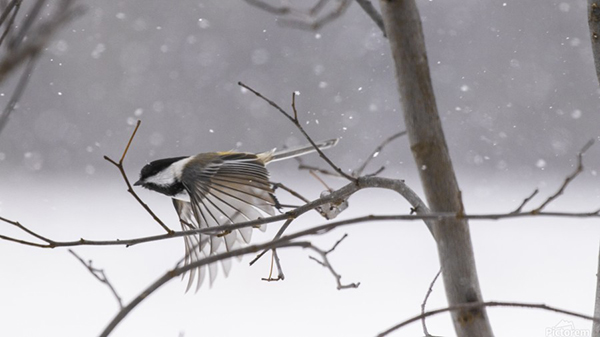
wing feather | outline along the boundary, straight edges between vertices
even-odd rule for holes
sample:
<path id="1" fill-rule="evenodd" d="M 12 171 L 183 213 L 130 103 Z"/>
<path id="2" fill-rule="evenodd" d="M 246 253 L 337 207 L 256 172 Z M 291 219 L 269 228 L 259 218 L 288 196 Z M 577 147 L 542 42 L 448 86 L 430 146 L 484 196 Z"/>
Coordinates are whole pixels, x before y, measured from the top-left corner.
<path id="1" fill-rule="evenodd" d="M 265 214 L 274 215 L 276 202 L 269 180 L 269 175 L 262 160 L 253 154 L 242 153 L 199 154 L 187 165 L 182 174 L 181 181 L 190 198 L 189 202 L 177 199 L 173 199 L 183 229 L 214 227 L 257 219 Z M 184 237 L 186 253 L 184 261 L 185 265 L 189 264 L 211 255 L 218 253 L 222 243 L 225 242 L 225 250 L 229 251 L 240 245 L 242 239 L 246 244 L 250 242 L 253 228 L 241 228 L 224 235 L 210 235 L 204 234 Z M 217 275 L 217 265 L 213 264 L 189 272 L 187 290 L 196 282 L 198 290 L 207 274 L 211 286 Z M 231 268 L 231 260 L 222 261 L 224 273 L 228 274 Z M 260 229 L 266 228 L 263 224 Z"/>

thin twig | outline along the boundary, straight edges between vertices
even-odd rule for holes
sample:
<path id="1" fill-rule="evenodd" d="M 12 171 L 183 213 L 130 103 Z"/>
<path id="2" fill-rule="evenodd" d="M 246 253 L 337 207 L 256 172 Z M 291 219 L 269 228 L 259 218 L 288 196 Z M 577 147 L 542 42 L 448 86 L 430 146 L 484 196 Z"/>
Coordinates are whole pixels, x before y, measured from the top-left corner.
<path id="1" fill-rule="evenodd" d="M 19 65 L 26 61 L 32 56 L 39 54 L 46 46 L 52 35 L 68 22 L 84 12 L 83 7 L 74 5 L 75 0 L 62 0 L 58 6 L 55 14 L 48 20 L 37 25 L 35 29 L 31 29 L 32 21 L 29 20 L 34 17 L 34 10 L 41 1 L 37 2 L 35 7 L 30 10 L 26 17 L 25 22 L 20 24 L 20 29 L 12 39 L 9 44 L 9 48 L 10 52 L 0 61 L 0 82 L 4 81 L 8 75 L 18 68 Z M 23 40 L 25 34 L 27 38 Z"/>
<path id="2" fill-rule="evenodd" d="M 375 23 L 380 29 L 382 32 L 384 37 L 387 37 L 384 26 L 383 20 L 380 13 L 378 12 L 369 0 L 356 0 L 356 1 L 363 10 Z"/>
<path id="3" fill-rule="evenodd" d="M 250 5 L 272 14 L 279 16 L 278 20 L 278 24 L 298 29 L 314 31 L 342 16 L 351 4 L 353 0 L 336 0 L 336 5 L 330 10 L 324 14 L 319 16 L 330 0 L 319 0 L 310 8 L 306 10 L 296 8 L 288 6 L 274 6 L 266 2 L 259 0 L 244 0 Z"/>
<path id="4" fill-rule="evenodd" d="M 18 32 L 16 32 L 15 36 L 10 40 L 9 45 L 9 49 L 13 49 L 17 47 L 21 43 L 25 37 L 26 33 L 29 32 L 34 22 L 38 17 L 38 16 L 45 4 L 46 0 L 37 0 L 33 5 L 30 10 L 25 17 L 19 28 L 20 28 Z"/>
<path id="5" fill-rule="evenodd" d="M 420 320 L 425 317 L 433 316 L 444 312 L 465 310 L 486 307 L 515 307 L 539 309 L 549 311 L 560 313 L 571 316 L 594 321 L 600 321 L 600 318 L 597 318 L 567 310 L 566 310 L 543 304 L 536 304 L 513 302 L 489 301 L 491 302 L 478 302 L 464 303 L 440 309 L 429 311 L 406 320 L 384 331 L 377 335 L 379 337 L 385 336 L 398 329 Z"/>
<path id="6" fill-rule="evenodd" d="M 278 188 L 280 188 L 286 191 L 295 197 L 307 203 L 311 201 L 309 200 L 300 194 L 296 191 L 281 183 L 277 182 L 271 182 L 271 183 L 273 187 L 273 191 L 274 191 Z"/>
<path id="7" fill-rule="evenodd" d="M 328 254 L 333 252 L 344 239 L 347 239 L 345 238 L 349 236 L 348 235 L 346 232 L 334 245 L 332 248 L 325 252 L 325 254 Z"/>
<path id="8" fill-rule="evenodd" d="M 293 218 L 286 219 L 286 221 L 275 235 L 273 240 L 276 240 L 280 238 L 291 223 L 295 218 L 294 216 Z M 263 256 L 268 250 L 265 249 L 260 253 L 252 260 L 249 263 L 250 267 L 251 266 Z"/>
<path id="9" fill-rule="evenodd" d="M 127 177 L 123 164 L 123 162 L 131 144 L 140 125 L 142 121 L 138 120 L 130 138 L 124 150 L 119 162 L 117 162 L 105 155 L 104 159 L 108 161 L 112 164 L 118 168 L 127 186 L 127 190 L 137 201 L 153 218 L 168 234 L 172 234 L 175 232 L 163 223 L 164 222 L 152 211 L 148 205 L 144 203 L 141 199 L 135 192 Z"/>
<path id="10" fill-rule="evenodd" d="M 349 175 L 344 172 L 329 159 L 315 143 L 312 139 L 306 132 L 300 123 L 298 119 L 289 114 L 273 101 L 267 98 L 260 93 L 248 86 L 241 82 L 237 84 L 255 94 L 258 97 L 262 99 L 272 106 L 277 110 L 282 113 L 285 117 L 293 123 L 309 142 L 315 149 L 319 156 L 329 164 L 334 170 L 344 177 L 350 181 L 356 182 L 356 178 Z M 295 93 L 293 93 L 293 100 L 294 104 L 293 106 L 294 116 L 297 116 L 297 112 L 295 106 Z"/>
<path id="11" fill-rule="evenodd" d="M 110 290 L 117 301 L 120 309 L 123 309 L 123 305 L 121 297 L 119 296 L 114 287 L 108 279 L 103 269 L 93 268 L 91 260 L 87 263 L 71 249 L 67 250 L 83 264 L 94 277 L 99 281 L 107 286 Z"/>
<path id="12" fill-rule="evenodd" d="M 363 164 L 353 171 L 351 175 L 355 177 L 361 176 L 367 166 L 374 158 L 378 156 L 389 143 L 398 138 L 406 135 L 406 131 L 401 131 L 387 138 L 375 148 L 375 149 L 367 158 Z M 299 164 L 298 169 L 301 170 L 306 170 L 315 171 L 327 175 L 338 177 L 341 176 L 337 173 L 327 170 L 315 166 L 305 165 L 300 157 L 296 158 Z M 386 167 L 381 167 L 372 173 L 365 176 L 376 176 L 383 171 Z"/>
<path id="13" fill-rule="evenodd" d="M 399 138 L 407 134 L 407 132 L 405 131 L 401 131 L 391 136 L 386 139 L 378 146 L 375 149 L 360 167 L 353 172 L 354 177 L 355 176 L 361 176 L 364 170 L 369 163 L 380 154 L 385 147 L 387 145 L 391 142 L 398 138 Z"/>
<path id="14" fill-rule="evenodd" d="M 52 248 L 56 247 L 54 241 L 31 230 L 24 226 L 18 221 L 14 221 L 1 217 L 0 216 L 0 221 L 2 221 L 12 225 L 18 228 L 28 234 L 46 243 L 47 244 L 41 244 L 17 239 L 4 236 L 1 236 L 2 239 L 19 243 L 32 246 L 43 248 Z"/>
<path id="15" fill-rule="evenodd" d="M 327 268 L 334 277 L 336 281 L 338 290 L 354 288 L 358 288 L 360 286 L 360 282 L 356 283 L 342 284 L 341 281 L 342 276 L 335 271 L 328 258 L 328 254 L 332 253 L 337 247 L 349 234 L 344 234 L 334 245 L 331 249 L 325 251 L 313 246 L 308 247 L 320 255 L 321 260 L 309 255 L 309 258 L 324 267 Z"/>
<path id="16" fill-rule="evenodd" d="M 0 16 L 0 26 L 3 25 L 6 19 L 12 11 L 16 6 L 20 6 L 22 0 L 11 0 L 4 8 L 1 15 Z"/>
<path id="17" fill-rule="evenodd" d="M 328 170 L 314 166 L 304 164 L 302 159 L 299 157 L 297 157 L 293 159 L 297 160 L 299 164 L 298 169 L 301 170 L 306 170 L 313 171 L 326 175 L 337 177 L 339 178 L 340 176 L 338 173 Z"/>
<path id="18" fill-rule="evenodd" d="M 122 309 L 115 316 L 100 335 L 102 337 L 108 336 L 121 321 L 136 307 L 153 293 L 169 281 L 193 269 L 196 269 L 209 264 L 238 256 L 242 256 L 248 254 L 261 250 L 279 249 L 296 247 L 315 250 L 321 250 L 308 241 L 301 241 L 295 242 L 294 240 L 307 235 L 308 231 L 303 231 L 283 237 L 279 239 L 261 244 L 252 245 L 222 253 L 211 255 L 184 266 L 178 267 L 168 271 L 161 277 L 145 289 L 140 292 L 141 293 Z"/>
<path id="19" fill-rule="evenodd" d="M 583 170 L 583 156 L 588 149 L 594 144 L 594 139 L 592 139 L 585 144 L 577 155 L 577 159 L 578 163 L 576 169 L 572 174 L 567 177 L 557 192 L 549 197 L 548 199 L 537 208 L 532 211 L 534 213 L 538 213 L 542 211 L 546 206 L 561 195 L 562 195 L 564 191 L 571 181 L 573 181 Z"/>
<path id="20" fill-rule="evenodd" d="M 433 286 L 434 286 L 439 276 L 441 275 L 442 270 L 440 267 L 440 269 L 436 274 L 429 287 L 425 296 L 424 300 L 421 305 L 421 314 L 424 315 L 427 302 L 429 297 L 433 290 Z M 422 325 L 424 333 L 426 337 L 431 337 L 431 336 L 428 331 L 426 324 L 425 317 L 422 317 Z"/>
<path id="21" fill-rule="evenodd" d="M 310 170 L 312 171 L 309 171 L 310 174 L 325 187 L 327 191 L 332 192 L 333 190 L 326 184 L 324 180 L 319 177 L 315 172 L 315 171 Z"/>
<path id="22" fill-rule="evenodd" d="M 10 116 L 11 115 L 24 92 L 26 88 L 32 73 L 34 67 L 37 60 L 37 55 L 34 54 L 30 57 L 16 86 L 13 92 L 9 101 L 2 112 L 0 116 L 0 134 L 7 124 Z"/>
<path id="23" fill-rule="evenodd" d="M 0 26 L 3 24 L 8 14 L 12 11 L 12 15 L 11 16 L 5 28 L 3 33 L 0 37 L 0 44 L 1 46 L 8 34 L 14 26 L 14 22 L 19 11 L 22 0 L 12 0 L 6 8 L 0 17 Z M 14 12 L 12 10 L 14 7 Z"/>
<path id="24" fill-rule="evenodd" d="M 211 255 L 184 266 L 175 268 L 166 272 L 166 273 L 145 289 L 140 292 L 135 298 L 116 314 L 114 318 L 108 324 L 100 335 L 102 337 L 108 336 L 124 318 L 128 316 L 131 311 L 158 289 L 171 280 L 193 269 L 196 269 L 206 265 L 233 257 L 245 255 L 261 249 L 296 247 L 308 247 L 312 245 L 308 242 L 290 242 L 290 239 L 286 238 L 275 242 L 269 242 L 258 245 L 253 245 L 218 254 Z"/>
<path id="25" fill-rule="evenodd" d="M 352 3 L 352 0 L 337 0 L 338 5 L 330 11 L 321 17 L 316 19 L 310 20 L 287 19 L 285 18 L 278 20 L 279 24 L 293 28 L 304 30 L 315 31 L 332 22 L 343 15 Z"/>
<path id="26" fill-rule="evenodd" d="M 271 282 L 281 281 L 285 279 L 285 276 L 282 269 L 280 260 L 276 249 L 272 249 L 272 256 L 270 270 L 268 278 L 263 278 L 260 280 L 264 281 Z M 275 265 L 278 271 L 278 276 L 275 278 L 272 277 L 273 267 Z"/>
<path id="27" fill-rule="evenodd" d="M 535 196 L 538 194 L 539 190 L 537 189 L 535 189 L 531 195 L 524 199 L 518 208 L 511 212 L 512 213 L 520 213 L 525 205 Z"/>
<path id="28" fill-rule="evenodd" d="M 268 3 L 258 0 L 244 0 L 250 5 L 256 7 L 266 12 L 273 14 L 280 15 L 284 15 L 289 13 L 293 10 L 289 7 L 285 6 L 274 6 Z"/>
<path id="29" fill-rule="evenodd" d="M 0 39 L 0 45 L 13 27 L 19 29 L 8 45 L 8 52 L 0 59 L 0 83 L 4 82 L 8 75 L 17 70 L 22 63 L 28 62 L 9 101 L 0 116 L 0 134 L 6 126 L 10 117 L 23 93 L 27 85 L 36 61 L 53 34 L 66 23 L 83 12 L 82 7 L 73 5 L 75 0 L 61 0 L 55 13 L 49 19 L 34 27 L 34 24 L 46 0 L 37 0 L 19 24 L 15 27 L 14 22 L 22 0 L 13 0 L 7 6 L 0 17 L 0 20 L 3 24 L 12 10 L 12 14 Z"/>

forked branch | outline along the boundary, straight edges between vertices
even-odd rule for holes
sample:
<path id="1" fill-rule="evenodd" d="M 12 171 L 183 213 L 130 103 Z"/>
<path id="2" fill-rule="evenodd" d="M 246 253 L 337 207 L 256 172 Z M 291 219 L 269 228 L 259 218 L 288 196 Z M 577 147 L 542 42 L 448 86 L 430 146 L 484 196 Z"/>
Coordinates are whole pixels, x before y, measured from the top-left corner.
<path id="1" fill-rule="evenodd" d="M 123 162 L 140 125 L 142 121 L 138 120 L 130 138 L 127 144 L 119 161 L 117 162 L 105 155 L 103 158 L 118 168 L 127 186 L 127 190 L 137 201 L 152 217 L 168 234 L 172 234 L 175 232 L 167 227 L 161 219 L 152 211 L 148 205 L 144 203 L 141 199 L 135 192 L 131 184 L 128 179 L 124 169 Z"/>
<path id="2" fill-rule="evenodd" d="M 356 178 L 353 177 L 347 174 L 331 161 L 321 150 L 307 133 L 302 126 L 299 121 L 297 115 L 297 111 L 295 105 L 295 93 L 292 94 L 292 100 L 293 116 L 280 107 L 280 106 L 273 101 L 267 98 L 257 91 L 252 88 L 241 82 L 237 84 L 246 89 L 265 101 L 266 102 L 280 112 L 295 125 L 298 129 L 315 149 L 319 156 L 329 164 L 336 172 L 350 181 L 356 182 Z"/>
<path id="3" fill-rule="evenodd" d="M 122 298 L 117 294 L 116 290 L 112 284 L 108 279 L 103 269 L 99 269 L 92 266 L 92 262 L 91 260 L 86 263 L 80 256 L 73 251 L 74 250 L 69 249 L 69 252 L 86 267 L 91 274 L 100 282 L 108 287 L 113 295 L 117 301 L 120 309 L 124 309 L 123 308 Z"/>
<path id="4" fill-rule="evenodd" d="M 332 253 L 337 247 L 349 234 L 344 234 L 334 245 L 331 249 L 325 251 L 313 246 L 309 247 L 314 251 L 320 255 L 320 259 L 309 255 L 309 258 L 325 268 L 327 268 L 334 277 L 336 281 L 338 290 L 354 288 L 358 288 L 360 286 L 360 282 L 356 283 L 342 284 L 341 280 L 342 276 L 334 270 L 334 269 L 328 258 L 328 254 Z"/>
<path id="5" fill-rule="evenodd" d="M 583 163 L 583 156 L 588 149 L 594 144 L 594 140 L 592 139 L 586 143 L 582 148 L 577 155 L 577 164 L 576 168 L 572 174 L 566 177 L 563 183 L 557 192 L 552 195 L 544 202 L 537 208 L 532 211 L 534 213 L 538 213 L 541 211 L 549 204 L 561 195 L 563 194 L 567 186 L 582 172 L 584 168 Z"/>

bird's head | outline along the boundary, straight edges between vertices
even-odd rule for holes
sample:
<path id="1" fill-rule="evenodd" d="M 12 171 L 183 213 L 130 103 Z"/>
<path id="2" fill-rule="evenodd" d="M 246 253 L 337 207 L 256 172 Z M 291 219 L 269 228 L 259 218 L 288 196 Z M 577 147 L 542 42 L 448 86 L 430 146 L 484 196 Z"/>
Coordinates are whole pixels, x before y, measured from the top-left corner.
<path id="1" fill-rule="evenodd" d="M 133 184 L 136 186 L 142 186 L 142 187 L 154 190 L 158 187 L 164 187 L 178 183 L 181 176 L 181 170 L 183 165 L 176 165 L 182 160 L 189 157 L 176 157 L 174 158 L 167 158 L 154 161 L 144 166 L 141 171 L 139 180 Z"/>

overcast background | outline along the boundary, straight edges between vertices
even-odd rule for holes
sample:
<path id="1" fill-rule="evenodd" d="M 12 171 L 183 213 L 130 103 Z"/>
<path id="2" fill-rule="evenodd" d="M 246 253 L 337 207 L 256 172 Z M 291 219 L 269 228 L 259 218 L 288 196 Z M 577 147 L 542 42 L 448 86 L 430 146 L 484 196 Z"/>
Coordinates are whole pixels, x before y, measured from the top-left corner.
<path id="1" fill-rule="evenodd" d="M 380 141 L 404 128 L 387 40 L 356 3 L 340 18 L 315 33 L 280 26 L 276 17 L 239 1 L 82 1 L 89 10 L 57 35 L 39 61 L 24 96 L 0 138 L 0 215 L 24 222 L 50 236 L 66 240 L 84 238 L 122 238 L 154 234 L 160 230 L 125 192 L 117 170 L 101 158 L 104 154 L 118 159 L 137 119 L 143 122 L 126 160 L 126 168 L 132 179 L 146 162 L 159 158 L 231 149 L 254 152 L 306 143 L 290 123 L 254 95 L 241 91 L 236 82 L 242 81 L 287 108 L 296 90 L 299 116 L 314 139 L 342 138 L 339 145 L 327 153 L 344 169 L 355 168 Z M 554 191 L 573 169 L 577 151 L 590 139 L 599 138 L 600 104 L 587 27 L 586 1 L 514 1 L 436 0 L 419 2 L 437 104 L 468 212 L 510 211 L 535 188 L 541 188 L 538 203 Z M 184 284 L 173 282 L 134 312 L 115 335 L 198 336 L 202 330 L 213 336 L 247 335 L 372 335 L 417 312 L 426 290 L 438 267 L 434 244 L 422 224 L 395 224 L 356 228 L 335 256 L 345 281 L 362 281 L 361 289 L 337 292 L 331 277 L 299 251 L 287 253 L 286 282 L 274 285 L 259 282 L 268 269 L 267 259 L 255 269 L 239 262 L 228 279 L 219 278 L 212 290 L 202 289 L 199 295 L 183 295 Z M 485 299 L 543 302 L 587 313 L 592 313 L 599 231 L 593 220 L 525 220 L 471 224 L 483 291 Z M 96 335 L 117 309 L 112 297 L 65 250 L 43 251 L 2 242 L 0 246 L 0 334 L 14 336 L 57 335 L 66 336 Z M 179 239 L 127 249 L 109 248 L 77 250 L 109 273 L 127 300 L 173 265 L 184 251 Z M 553 209 L 567 211 L 590 211 L 600 206 L 599 170 L 600 148 L 597 144 L 585 155 L 586 170 Z M 565 316 L 496 308 L 490 315 L 497 334 L 543 335 L 545 327 L 557 325 Z M 406 180 L 417 192 L 421 189 L 406 138 L 388 146 L 370 170 L 386 165 L 383 175 Z M 407 211 L 409 207 L 390 193 L 365 192 L 357 197 L 346 216 Z M 274 179 L 296 187 L 314 199 L 323 187 L 296 169 L 294 161 L 270 166 Z M 176 224 L 170 201 L 143 191 L 141 195 L 171 224 Z M 452 329 L 447 316 L 433 321 L 433 334 L 451 335 Z M 17 77 L 0 86 L 0 102 L 7 101 Z M 441 282 L 431 301 L 432 307 L 445 305 Z M 334 235 L 319 239 L 326 247 L 339 238 Z M 589 329 L 589 323 L 574 320 L 576 327 Z M 16 233 L 0 224 L 0 234 Z M 405 333 L 421 334 L 418 325 Z M 315 217 L 304 226 L 321 222 Z"/>

